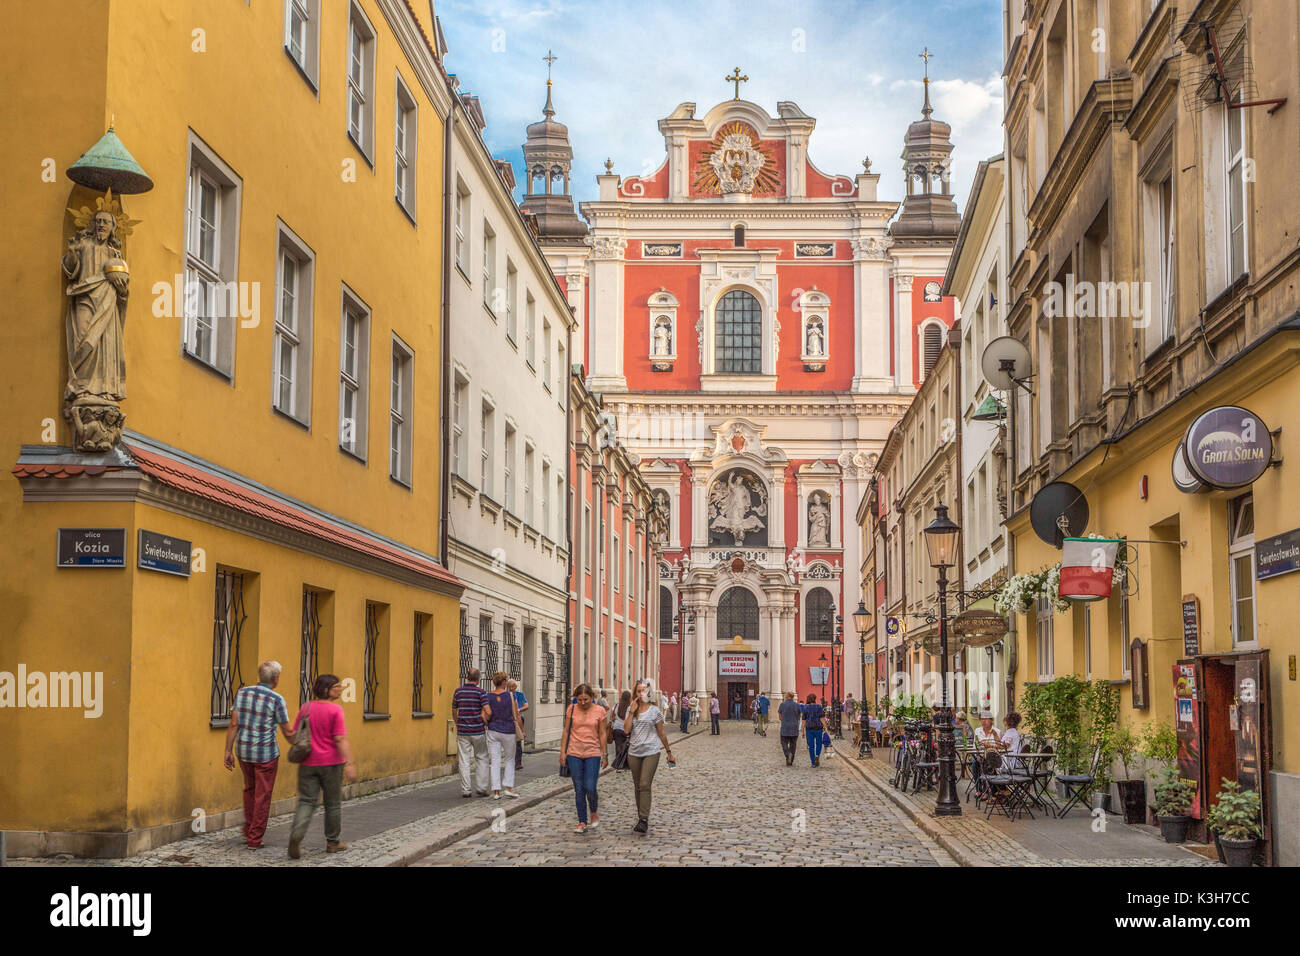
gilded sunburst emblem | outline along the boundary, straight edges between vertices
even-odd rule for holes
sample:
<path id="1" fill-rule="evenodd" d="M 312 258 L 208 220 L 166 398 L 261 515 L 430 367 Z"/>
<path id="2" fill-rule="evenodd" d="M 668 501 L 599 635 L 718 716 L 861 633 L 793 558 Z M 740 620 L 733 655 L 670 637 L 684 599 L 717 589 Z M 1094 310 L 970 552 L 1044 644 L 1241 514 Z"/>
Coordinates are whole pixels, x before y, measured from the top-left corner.
<path id="1" fill-rule="evenodd" d="M 761 143 L 753 129 L 743 122 L 733 121 L 721 127 L 711 142 L 702 152 L 694 186 L 701 193 L 714 195 L 730 193 L 775 193 L 779 186 L 779 179 L 774 159 L 770 149 Z"/>

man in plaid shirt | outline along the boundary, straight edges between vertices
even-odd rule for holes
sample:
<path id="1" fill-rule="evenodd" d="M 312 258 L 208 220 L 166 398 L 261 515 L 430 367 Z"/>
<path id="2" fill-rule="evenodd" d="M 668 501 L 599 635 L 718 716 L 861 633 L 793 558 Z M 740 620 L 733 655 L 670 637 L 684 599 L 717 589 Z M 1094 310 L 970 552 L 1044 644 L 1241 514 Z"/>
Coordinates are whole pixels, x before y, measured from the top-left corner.
<path id="1" fill-rule="evenodd" d="M 225 767 L 233 771 L 237 755 L 243 775 L 244 835 L 249 849 L 260 849 L 268 820 L 270 803 L 278 768 L 279 748 L 276 736 L 277 724 L 288 740 L 292 739 L 285 700 L 275 690 L 283 667 L 276 661 L 266 661 L 259 665 L 259 684 L 240 688 L 235 697 L 225 744 Z"/>

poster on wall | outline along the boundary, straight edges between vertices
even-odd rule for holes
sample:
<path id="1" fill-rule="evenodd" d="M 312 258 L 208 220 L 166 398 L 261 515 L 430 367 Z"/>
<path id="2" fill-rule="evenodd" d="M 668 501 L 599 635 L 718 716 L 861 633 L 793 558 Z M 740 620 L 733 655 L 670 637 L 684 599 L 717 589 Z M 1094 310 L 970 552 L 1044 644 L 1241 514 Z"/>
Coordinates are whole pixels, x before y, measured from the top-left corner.
<path id="1" fill-rule="evenodd" d="M 1189 814 L 1198 819 L 1202 816 L 1199 787 L 1201 764 L 1199 729 L 1199 711 L 1194 664 L 1173 664 L 1173 674 L 1177 718 L 1175 724 L 1178 740 L 1177 768 L 1180 777 L 1192 784 L 1195 789 Z"/>

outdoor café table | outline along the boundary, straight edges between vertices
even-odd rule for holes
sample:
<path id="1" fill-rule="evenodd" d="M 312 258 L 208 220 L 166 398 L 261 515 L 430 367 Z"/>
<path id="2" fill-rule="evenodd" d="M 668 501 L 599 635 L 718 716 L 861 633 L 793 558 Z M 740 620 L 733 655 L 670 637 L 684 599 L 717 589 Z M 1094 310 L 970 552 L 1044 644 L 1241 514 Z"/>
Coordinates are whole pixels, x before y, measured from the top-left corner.
<path id="1" fill-rule="evenodd" d="M 1007 754 L 1008 758 L 1013 756 L 1022 760 L 1022 769 L 1032 780 L 1031 786 L 1026 789 L 1025 797 L 1046 812 L 1055 816 L 1059 815 L 1059 807 L 1051 796 L 1049 788 L 1051 777 L 1051 766 L 1057 754 L 1050 752 L 1023 752 L 1013 755 Z"/>
<path id="2" fill-rule="evenodd" d="M 989 819 L 998 810 L 1010 820 L 1015 820 L 1021 812 L 1033 819 L 1030 803 L 1035 801 L 1033 791 L 1035 781 L 1030 768 L 1033 762 L 1031 758 L 1045 756 L 1041 754 L 1013 753 L 997 748 L 993 750 L 1001 755 L 1004 765 L 997 773 L 985 774 L 984 779 L 990 788 L 987 815 Z"/>

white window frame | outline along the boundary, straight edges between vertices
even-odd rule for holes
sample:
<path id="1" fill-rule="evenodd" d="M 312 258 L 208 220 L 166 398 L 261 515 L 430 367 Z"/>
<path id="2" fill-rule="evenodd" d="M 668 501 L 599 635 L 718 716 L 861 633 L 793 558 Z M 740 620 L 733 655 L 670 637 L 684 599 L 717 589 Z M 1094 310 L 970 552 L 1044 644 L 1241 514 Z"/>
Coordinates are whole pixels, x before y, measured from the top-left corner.
<path id="1" fill-rule="evenodd" d="M 390 398 L 390 478 L 409 488 L 412 484 L 413 406 L 414 351 L 394 333 L 392 339 Z"/>
<path id="2" fill-rule="evenodd" d="M 368 459 L 368 392 L 370 321 L 371 313 L 369 307 L 345 285 L 342 294 L 340 324 L 339 392 L 338 437 L 340 450 L 365 463 Z M 349 396 L 353 396 L 351 443 L 347 439 L 347 405 Z M 348 340 L 349 318 L 353 318 L 356 331 L 355 341 Z"/>
<path id="3" fill-rule="evenodd" d="M 233 382 L 235 353 L 235 324 L 239 317 L 238 259 L 242 180 L 190 130 L 189 139 L 185 236 L 183 313 L 181 350 L 184 354 Z M 212 190 L 214 198 L 211 224 L 201 214 L 200 191 L 205 186 Z M 211 251 L 203 251 L 200 240 L 206 225 L 211 229 Z"/>
<path id="4" fill-rule="evenodd" d="M 492 498 L 492 482 L 494 465 L 493 458 L 493 445 L 495 438 L 495 406 L 485 398 L 481 404 L 480 437 L 480 493 Z"/>
<path id="5" fill-rule="evenodd" d="M 542 324 L 543 331 L 542 360 L 543 364 L 542 375 L 542 383 L 547 392 L 551 392 L 551 352 L 552 330 L 550 320 L 543 317 Z"/>
<path id="6" fill-rule="evenodd" d="M 551 466 L 549 461 L 543 457 L 541 468 L 540 488 L 541 492 L 541 525 L 539 531 L 548 538 L 552 537 L 551 518 L 551 497 L 550 493 L 551 481 Z"/>
<path id="7" fill-rule="evenodd" d="M 348 136 L 373 168 L 376 42 L 377 32 L 356 2 L 350 4 L 348 37 L 346 46 L 345 79 L 346 132 Z"/>
<path id="8" fill-rule="evenodd" d="M 512 260 L 507 256 L 506 263 L 505 311 L 507 337 L 512 344 L 516 341 L 518 332 L 517 327 L 518 272 Z"/>
<path id="9" fill-rule="evenodd" d="M 282 222 L 277 221 L 276 306 L 272 358 L 272 406 L 275 411 L 305 426 L 310 427 L 313 323 L 314 253 L 297 235 Z M 290 261 L 293 265 L 292 290 L 286 277 Z M 287 402 L 282 392 L 286 379 L 289 387 Z M 288 370 L 285 366 L 285 346 L 289 347 Z"/>
<path id="10" fill-rule="evenodd" d="M 611 580 L 615 591 L 621 590 L 621 581 L 619 576 L 620 558 L 619 546 L 620 544 L 620 535 L 616 532 L 612 532 L 611 563 Z"/>
<path id="11" fill-rule="evenodd" d="M 319 90 L 319 29 L 320 21 L 319 0 L 285 0 L 284 50 L 314 91 Z M 295 53 L 295 44 L 299 49 Z"/>
<path id="12" fill-rule="evenodd" d="M 1230 620 L 1233 650 L 1258 648 L 1258 600 L 1255 551 L 1255 522 L 1253 496 L 1248 494 L 1229 501 L 1229 554 Z M 1236 569 L 1237 562 L 1243 559 L 1248 562 L 1250 570 L 1249 577 L 1251 592 L 1249 599 L 1251 610 L 1251 633 L 1247 636 L 1242 635 L 1239 630 L 1237 610 L 1238 603 L 1244 600 L 1239 591 Z M 1242 518 L 1247 507 L 1251 513 L 1250 530 L 1249 534 L 1240 534 Z"/>
<path id="13" fill-rule="evenodd" d="M 1036 660 L 1039 682 L 1049 682 L 1054 679 L 1054 633 L 1053 622 L 1054 610 L 1049 599 L 1039 598 L 1035 604 Z"/>
<path id="14" fill-rule="evenodd" d="M 1172 172 L 1156 184 L 1156 197 L 1160 230 L 1160 315 L 1161 327 L 1160 338 L 1162 342 L 1175 334 L 1176 298 L 1176 248 L 1175 243 L 1176 211 Z"/>
<path id="15" fill-rule="evenodd" d="M 398 73 L 395 80 L 394 183 L 394 196 L 398 204 L 414 223 L 416 219 L 416 180 L 418 141 L 418 107 L 415 99 Z"/>
<path id="16" fill-rule="evenodd" d="M 524 500 L 523 517 L 525 524 L 534 528 L 534 504 L 532 475 L 535 464 L 536 453 L 534 443 L 526 439 L 524 445 L 524 460 L 522 478 L 523 496 Z"/>
<path id="17" fill-rule="evenodd" d="M 503 452 L 503 499 L 502 503 L 506 510 L 515 513 L 515 489 L 514 485 L 515 475 L 514 465 L 517 430 L 512 420 L 507 418 L 504 427 Z"/>
<path id="18" fill-rule="evenodd" d="M 454 253 L 455 265 L 465 279 L 469 281 L 466 258 L 467 258 L 468 238 L 467 232 L 469 211 L 470 195 L 469 191 L 458 178 L 456 189 L 454 217 Z"/>
<path id="19" fill-rule="evenodd" d="M 492 318 L 497 319 L 493 301 L 493 292 L 496 287 L 496 235 L 486 218 L 483 223 L 482 246 L 482 298 L 484 306 Z"/>
<path id="20" fill-rule="evenodd" d="M 530 369 L 535 370 L 536 366 L 535 345 L 534 339 L 535 335 L 534 329 L 536 317 L 536 301 L 530 292 L 526 292 L 524 342 L 525 360 Z"/>
<path id="21" fill-rule="evenodd" d="M 452 418 L 452 472 L 465 480 L 469 480 L 466 471 L 467 462 L 466 447 L 466 440 L 468 396 L 468 380 L 457 371 L 453 373 Z"/>
<path id="22" fill-rule="evenodd" d="M 1248 191 L 1245 172 L 1246 156 L 1246 111 L 1242 109 L 1231 109 L 1225 102 L 1223 139 L 1224 147 L 1224 228 L 1226 285 L 1230 285 L 1238 278 L 1249 271 L 1248 216 Z M 1232 207 L 1234 194 L 1239 198 L 1240 222 L 1234 227 Z M 1240 232 L 1240 263 L 1234 263 L 1234 234 Z M 1231 142 L 1234 125 L 1239 134 L 1238 148 L 1232 152 Z"/>

